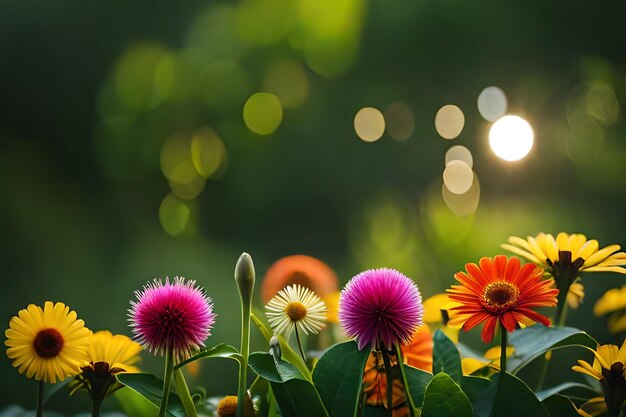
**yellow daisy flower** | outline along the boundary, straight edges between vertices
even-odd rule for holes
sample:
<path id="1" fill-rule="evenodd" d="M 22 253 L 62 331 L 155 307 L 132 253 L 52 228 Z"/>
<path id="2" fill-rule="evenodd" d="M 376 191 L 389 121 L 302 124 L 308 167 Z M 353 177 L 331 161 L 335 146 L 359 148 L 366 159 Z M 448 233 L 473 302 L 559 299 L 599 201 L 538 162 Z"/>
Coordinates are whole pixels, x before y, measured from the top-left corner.
<path id="1" fill-rule="evenodd" d="M 571 367 L 574 371 L 588 375 L 600 381 L 602 387 L 605 395 L 604 401 L 609 415 L 616 416 L 619 414 L 626 399 L 626 340 L 619 349 L 616 345 L 604 345 L 598 346 L 595 352 L 595 358 L 592 366 L 587 362 L 582 360 L 578 360 L 578 365 Z"/>
<path id="2" fill-rule="evenodd" d="M 558 268 L 573 268 L 576 273 L 580 271 L 597 272 L 614 272 L 626 274 L 626 253 L 620 251 L 621 247 L 615 244 L 599 249 L 599 243 L 596 239 L 589 240 L 582 234 L 569 234 L 561 232 L 557 235 L 556 239 L 550 234 L 541 233 L 534 237 L 529 236 L 525 239 L 513 236 L 509 237 L 509 244 L 503 244 L 502 247 L 548 270 L 554 270 Z"/>
<path id="3" fill-rule="evenodd" d="M 435 330 L 439 329 L 449 337 L 454 343 L 458 342 L 459 333 L 463 323 L 456 320 L 458 314 L 451 310 L 454 307 L 460 306 L 461 304 L 450 299 L 447 293 L 439 293 L 427 298 L 423 302 L 424 311 L 423 322 L 428 324 Z"/>
<path id="4" fill-rule="evenodd" d="M 138 368 L 133 365 L 140 360 L 141 345 L 124 335 L 115 335 L 105 330 L 91 334 L 87 351 L 88 357 L 88 363 L 81 367 L 82 373 L 76 376 L 70 387 L 72 393 L 82 388 L 86 389 L 94 400 L 100 401 L 123 386 L 116 381 L 115 375 L 122 372 L 135 373 L 139 372 Z"/>
<path id="5" fill-rule="evenodd" d="M 34 378 L 39 381 L 54 383 L 80 372 L 80 365 L 84 364 L 87 358 L 86 350 L 89 340 L 90 331 L 84 326 L 84 321 L 77 318 L 76 311 L 70 311 L 69 307 L 60 302 L 54 303 L 47 301 L 42 308 L 33 304 L 19 311 L 17 316 L 12 317 L 9 324 L 9 328 L 5 331 L 7 351 L 7 355 L 12 361 L 12 365 L 29 378 Z"/>
<path id="6" fill-rule="evenodd" d="M 270 300 L 266 306 L 266 313 L 270 325 L 275 332 L 282 334 L 288 337 L 295 328 L 296 332 L 302 331 L 305 335 L 311 333 L 316 334 L 319 330 L 325 326 L 326 313 L 327 309 L 323 301 L 309 289 L 299 285 L 293 285 L 285 288 Z"/>
<path id="7" fill-rule="evenodd" d="M 615 288 L 607 291 L 596 303 L 594 307 L 594 314 L 597 316 L 610 315 L 608 319 L 608 327 L 610 332 L 614 334 L 626 331 L 626 284 L 620 288 Z"/>

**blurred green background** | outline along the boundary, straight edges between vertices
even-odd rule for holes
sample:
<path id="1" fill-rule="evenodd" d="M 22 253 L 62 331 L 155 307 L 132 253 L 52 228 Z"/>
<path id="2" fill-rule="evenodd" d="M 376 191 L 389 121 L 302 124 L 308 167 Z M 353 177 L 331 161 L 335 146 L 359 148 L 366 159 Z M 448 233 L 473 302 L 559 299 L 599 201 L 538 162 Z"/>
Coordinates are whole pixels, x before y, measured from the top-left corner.
<path id="1" fill-rule="evenodd" d="M 534 235 L 539 232 L 583 232 L 602 244 L 626 244 L 626 167 L 625 79 L 626 41 L 623 30 L 626 2 L 495 1 L 267 0 L 165 2 L 0 0 L 0 243 L 0 313 L 4 323 L 28 304 L 61 300 L 76 310 L 90 328 L 129 333 L 125 315 L 134 291 L 154 277 L 182 275 L 205 286 L 219 316 L 208 345 L 223 342 L 238 344 L 240 315 L 232 272 L 239 253 L 246 251 L 253 255 L 260 280 L 268 266 L 282 256 L 302 253 L 318 257 L 336 269 L 343 283 L 363 268 L 385 266 L 397 268 L 415 279 L 426 297 L 446 288 L 465 263 L 498 253 L 509 235 Z M 487 144 L 490 124 L 478 113 L 477 97 L 486 86 L 499 86 L 508 98 L 507 112 L 524 117 L 534 129 L 534 146 L 527 158 L 512 163 L 497 159 Z M 457 217 L 441 198 L 445 151 L 457 143 L 471 150 L 481 189 L 476 213 Z M 605 321 L 592 316 L 593 303 L 602 292 L 624 281 L 614 274 L 598 274 L 586 280 L 587 300 L 568 322 L 589 330 L 602 342 L 619 341 L 606 332 Z M 13 402 L 32 408 L 35 386 L 2 360 L 0 364 L 0 391 L 0 409 Z M 198 380 L 213 396 L 236 391 L 236 371 L 232 365 L 207 361 Z M 358 139 L 354 126 L 355 113 L 369 105 L 385 112 L 387 132 L 372 144 Z M 458 139 L 445 140 L 438 135 L 433 122 L 438 109 L 452 103 L 464 112 L 465 125 Z M 85 394 L 70 403 L 58 399 L 51 408 L 70 412 L 87 408 Z M 160 373 L 160 361 L 144 355 L 144 368 Z M 388 105 L 403 102 L 399 125 Z M 272 93 L 249 100 L 244 123 L 244 104 L 256 92 Z M 256 348 L 263 348 L 255 332 Z"/>

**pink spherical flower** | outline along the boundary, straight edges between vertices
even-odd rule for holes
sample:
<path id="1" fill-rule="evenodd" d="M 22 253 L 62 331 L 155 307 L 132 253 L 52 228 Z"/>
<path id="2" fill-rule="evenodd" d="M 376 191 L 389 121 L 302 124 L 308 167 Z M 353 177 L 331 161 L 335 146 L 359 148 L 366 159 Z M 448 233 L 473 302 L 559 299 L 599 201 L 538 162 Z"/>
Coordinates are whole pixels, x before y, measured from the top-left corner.
<path id="1" fill-rule="evenodd" d="M 415 283 L 405 275 L 393 269 L 384 268 L 362 272 L 351 279 L 342 290 L 339 305 L 339 320 L 348 335 L 357 338 L 359 350 L 369 344 L 376 349 L 385 348 L 390 351 L 393 345 L 400 342 L 408 343 L 415 330 L 422 324 L 423 309 L 421 295 Z"/>
<path id="2" fill-rule="evenodd" d="M 215 321 L 215 316 L 211 300 L 195 282 L 191 280 L 186 282 L 183 277 L 175 277 L 172 283 L 167 277 L 164 285 L 160 279 L 156 279 L 144 286 L 143 291 L 134 291 L 138 301 L 131 301 L 131 308 L 129 312 L 129 321 L 136 339 L 153 353 L 163 355 L 169 348 L 173 353 L 175 357 L 179 362 L 189 357 L 203 346 Z"/>

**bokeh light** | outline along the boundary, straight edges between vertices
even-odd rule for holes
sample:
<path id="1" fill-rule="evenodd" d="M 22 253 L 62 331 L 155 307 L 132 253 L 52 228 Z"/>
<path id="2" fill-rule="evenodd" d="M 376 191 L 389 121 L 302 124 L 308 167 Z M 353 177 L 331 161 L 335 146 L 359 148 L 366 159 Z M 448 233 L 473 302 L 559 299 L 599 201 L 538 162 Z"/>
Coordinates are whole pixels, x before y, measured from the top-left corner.
<path id="1" fill-rule="evenodd" d="M 409 107 L 403 102 L 398 101 L 390 104 L 385 110 L 384 115 L 387 131 L 392 138 L 399 141 L 403 141 L 409 139 L 413 133 L 415 126 L 415 121 L 412 113 Z"/>
<path id="2" fill-rule="evenodd" d="M 438 133 L 443 139 L 453 139 L 459 136 L 463 129 L 465 121 L 464 115 L 461 109 L 455 105 L 449 104 L 439 109 L 435 117 L 435 126 Z"/>
<path id="3" fill-rule="evenodd" d="M 462 194 L 454 193 L 448 189 L 445 183 L 442 186 L 442 197 L 448 208 L 455 214 L 459 216 L 465 216 L 473 214 L 477 209 L 480 198 L 480 187 L 478 179 L 475 173 L 473 175 L 472 184 L 468 191 Z"/>
<path id="4" fill-rule="evenodd" d="M 354 129 L 359 138 L 366 142 L 374 142 L 381 138 L 385 130 L 385 120 L 383 114 L 378 109 L 371 107 L 365 107 L 358 111 L 354 119 Z"/>
<path id="5" fill-rule="evenodd" d="M 171 189 L 176 196 L 185 199 L 194 199 L 201 193 L 205 186 L 206 180 L 199 173 L 194 165 L 192 158 L 192 152 L 191 141 L 188 136 L 181 134 L 177 134 L 166 140 L 161 150 L 160 161 L 161 169 L 164 175 L 168 180 Z"/>
<path id="6" fill-rule="evenodd" d="M 446 167 L 451 161 L 458 160 L 465 162 L 471 169 L 473 166 L 473 158 L 471 152 L 464 146 L 460 145 L 456 145 L 449 148 L 445 155 L 445 161 Z"/>
<path id="7" fill-rule="evenodd" d="M 534 133 L 529 123 L 521 117 L 513 115 L 507 115 L 497 120 L 492 126 L 489 133 L 489 144 L 494 153 L 500 158 L 507 161 L 517 161 L 523 158 L 529 153 L 532 148 L 534 139 Z"/>
<path id="8" fill-rule="evenodd" d="M 159 210 L 159 218 L 162 226 L 165 231 L 172 236 L 176 236 L 182 233 L 185 229 L 189 221 L 190 215 L 190 207 L 183 201 L 170 194 L 168 194 L 161 203 Z"/>
<path id="9" fill-rule="evenodd" d="M 471 188 L 474 175 L 472 169 L 467 163 L 461 160 L 453 160 L 446 164 L 446 167 L 443 173 L 443 180 L 445 185 L 452 193 L 459 194 L 464 194 Z"/>
<path id="10" fill-rule="evenodd" d="M 299 62 L 290 60 L 275 62 L 268 70 L 265 75 L 263 81 L 263 90 L 275 94 L 279 99 L 284 108 L 294 108 L 300 106 L 307 99 L 309 92 L 309 85 L 305 68 Z"/>
<path id="11" fill-rule="evenodd" d="M 211 128 L 204 128 L 194 133 L 191 139 L 191 158 L 193 165 L 198 173 L 205 178 L 214 177 L 226 163 L 227 159 L 226 149 L 220 137 Z"/>
<path id="12" fill-rule="evenodd" d="M 246 125 L 251 131 L 260 135 L 268 135 L 274 132 L 280 125 L 282 121 L 283 113 L 282 107 L 279 99 L 274 94 L 260 92 L 262 93 L 256 93 L 249 97 L 244 106 L 243 111 L 243 118 Z"/>
<path id="13" fill-rule="evenodd" d="M 484 119 L 490 122 L 494 122 L 506 114 L 507 108 L 507 99 L 505 93 L 499 88 L 495 86 L 490 86 L 482 90 L 477 99 L 477 104 L 479 112 Z"/>
<path id="14" fill-rule="evenodd" d="M 273 44 L 281 40 L 292 31 L 295 21 L 296 3 L 290 0 L 246 0 L 239 2 L 237 8 L 237 31 L 241 39 L 245 42 L 252 45 L 260 45 L 264 46 Z"/>

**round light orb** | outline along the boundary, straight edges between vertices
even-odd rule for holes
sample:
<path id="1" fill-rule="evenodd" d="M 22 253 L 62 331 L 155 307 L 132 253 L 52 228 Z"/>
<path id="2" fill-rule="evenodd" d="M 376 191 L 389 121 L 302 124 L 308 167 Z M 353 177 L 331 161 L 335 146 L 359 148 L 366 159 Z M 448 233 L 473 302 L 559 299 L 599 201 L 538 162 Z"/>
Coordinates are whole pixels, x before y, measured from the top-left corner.
<path id="1" fill-rule="evenodd" d="M 443 139 L 453 139 L 459 136 L 464 126 L 465 120 L 464 115 L 461 109 L 455 105 L 449 104 L 439 109 L 435 117 L 435 126 L 438 133 Z"/>
<path id="2" fill-rule="evenodd" d="M 381 138 L 385 130 L 385 120 L 383 114 L 378 109 L 371 107 L 366 107 L 359 110 L 355 116 L 354 121 L 354 128 L 356 133 L 360 139 L 366 142 L 373 142 Z"/>
<path id="3" fill-rule="evenodd" d="M 496 121 L 492 126 L 489 133 L 489 143 L 491 148 L 496 155 L 503 160 L 511 162 L 520 160 L 526 156 L 532 148 L 534 139 L 534 134 L 531 126 L 527 121 L 518 116 L 510 115 L 506 115 Z"/>
<path id="4" fill-rule="evenodd" d="M 456 194 L 464 194 L 471 188 L 474 175 L 470 166 L 462 160 L 453 160 L 447 164 L 443 174 L 443 181 L 448 190 Z"/>
<path id="5" fill-rule="evenodd" d="M 472 185 L 466 193 L 462 194 L 457 194 L 450 191 L 444 183 L 442 186 L 442 196 L 445 203 L 450 210 L 451 211 L 458 216 L 467 216 L 472 214 L 477 210 L 480 199 L 480 186 L 478 178 L 475 173 L 474 175 Z"/>
<path id="6" fill-rule="evenodd" d="M 477 104 L 479 112 L 484 119 L 490 122 L 494 122 L 506 114 L 507 108 L 507 99 L 505 93 L 500 88 L 493 86 L 484 88 L 478 97 Z"/>
<path id="7" fill-rule="evenodd" d="M 283 110 L 279 99 L 274 94 L 259 92 L 250 96 L 244 105 L 243 112 L 243 118 L 246 125 L 251 131 L 259 135 L 269 135 L 275 131 L 281 124 L 283 116 Z"/>
<path id="8" fill-rule="evenodd" d="M 456 160 L 460 160 L 464 162 L 471 168 L 473 167 L 473 158 L 471 153 L 465 146 L 459 145 L 455 145 L 448 149 L 445 156 L 445 162 L 446 166 L 452 161 Z"/>

